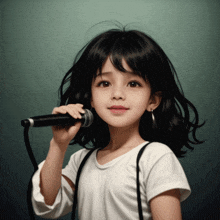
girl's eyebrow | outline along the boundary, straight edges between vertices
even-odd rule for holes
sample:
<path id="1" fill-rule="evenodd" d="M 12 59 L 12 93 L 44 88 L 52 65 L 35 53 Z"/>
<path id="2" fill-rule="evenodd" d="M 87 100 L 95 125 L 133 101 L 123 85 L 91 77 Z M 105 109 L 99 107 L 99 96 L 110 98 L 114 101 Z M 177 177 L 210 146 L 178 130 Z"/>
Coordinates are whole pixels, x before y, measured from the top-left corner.
<path id="1" fill-rule="evenodd" d="M 95 78 L 100 77 L 107 75 L 109 75 L 113 73 L 110 71 L 108 72 L 101 72 L 97 73 L 97 76 L 96 74 Z"/>
<path id="2" fill-rule="evenodd" d="M 106 71 L 108 72 L 100 72 L 95 76 L 97 77 L 103 75 L 108 75 L 113 73 L 110 71 Z M 136 74 L 132 71 L 127 71 L 124 73 L 129 73 L 129 74 L 137 76 L 137 74 Z"/>
<path id="3" fill-rule="evenodd" d="M 99 72 L 101 73 L 97 74 L 97 76 L 103 75 L 107 75 L 113 73 L 111 72 Z"/>

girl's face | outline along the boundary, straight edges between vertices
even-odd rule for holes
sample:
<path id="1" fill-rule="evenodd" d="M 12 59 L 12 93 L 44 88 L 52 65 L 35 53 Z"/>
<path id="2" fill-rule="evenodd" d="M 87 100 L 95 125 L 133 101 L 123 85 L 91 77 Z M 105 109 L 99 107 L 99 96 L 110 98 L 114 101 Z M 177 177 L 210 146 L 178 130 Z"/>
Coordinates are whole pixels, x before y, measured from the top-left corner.
<path id="1" fill-rule="evenodd" d="M 145 110 L 150 111 L 155 109 L 159 104 L 160 98 L 156 96 L 151 96 L 151 91 L 150 84 L 141 77 L 137 75 L 135 75 L 124 60 L 122 60 L 123 67 L 129 72 L 121 72 L 114 67 L 111 62 L 109 57 L 104 64 L 102 70 L 101 74 L 97 73 L 97 77 L 92 81 L 91 92 L 92 92 L 91 103 L 92 107 L 96 110 L 97 114 L 110 126 L 115 127 L 128 127 L 137 125 L 138 127 L 141 116 L 144 114 Z"/>

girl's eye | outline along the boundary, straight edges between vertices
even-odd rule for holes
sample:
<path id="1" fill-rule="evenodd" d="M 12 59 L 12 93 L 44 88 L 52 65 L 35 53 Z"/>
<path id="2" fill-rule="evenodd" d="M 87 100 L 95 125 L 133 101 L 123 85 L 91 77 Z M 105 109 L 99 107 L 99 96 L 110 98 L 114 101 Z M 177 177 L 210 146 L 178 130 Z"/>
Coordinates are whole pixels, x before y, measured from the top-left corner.
<path id="1" fill-rule="evenodd" d="M 106 81 L 103 81 L 97 84 L 99 85 L 97 86 L 102 87 L 107 87 L 111 84 L 110 83 Z"/>
<path id="2" fill-rule="evenodd" d="M 133 82 L 129 82 L 129 86 L 132 87 L 140 87 L 141 85 L 141 84 L 135 81 L 131 81 Z"/>

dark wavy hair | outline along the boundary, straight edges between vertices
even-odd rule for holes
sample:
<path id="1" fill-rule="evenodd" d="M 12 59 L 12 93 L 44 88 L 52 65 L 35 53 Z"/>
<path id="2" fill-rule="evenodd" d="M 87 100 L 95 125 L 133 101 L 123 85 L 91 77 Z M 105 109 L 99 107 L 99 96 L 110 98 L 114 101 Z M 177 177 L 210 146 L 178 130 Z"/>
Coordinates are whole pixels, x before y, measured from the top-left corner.
<path id="1" fill-rule="evenodd" d="M 139 129 L 141 137 L 146 140 L 161 142 L 169 146 L 177 157 L 181 157 L 187 152 L 182 150 L 184 146 L 190 149 L 194 149 L 190 144 L 198 144 L 203 142 L 197 139 L 196 134 L 196 130 L 204 124 L 199 125 L 199 120 L 198 113 L 195 107 L 189 100 L 185 98 L 175 70 L 171 62 L 160 46 L 150 37 L 144 33 L 136 30 L 112 29 L 97 36 L 83 47 L 78 53 L 74 61 L 73 65 L 63 78 L 60 88 L 60 105 L 64 105 L 72 103 L 82 103 L 85 108 L 91 109 L 90 98 L 91 100 L 91 86 L 92 80 L 96 77 L 97 71 L 101 71 L 103 65 L 107 58 L 111 55 L 111 61 L 115 68 L 123 72 L 126 72 L 122 64 L 122 59 L 124 59 L 132 70 L 150 83 L 152 95 L 159 91 L 162 97 L 160 105 L 154 112 L 156 120 L 156 127 L 152 121 L 151 114 L 146 110 L 141 119 Z M 104 148 L 110 141 L 108 126 L 97 114 L 94 109 L 92 109 L 95 119 L 91 126 L 87 128 L 81 128 L 71 144 L 77 143 L 86 148 L 90 145 L 94 148 Z M 190 121 L 192 113 L 194 115 L 194 119 Z"/>

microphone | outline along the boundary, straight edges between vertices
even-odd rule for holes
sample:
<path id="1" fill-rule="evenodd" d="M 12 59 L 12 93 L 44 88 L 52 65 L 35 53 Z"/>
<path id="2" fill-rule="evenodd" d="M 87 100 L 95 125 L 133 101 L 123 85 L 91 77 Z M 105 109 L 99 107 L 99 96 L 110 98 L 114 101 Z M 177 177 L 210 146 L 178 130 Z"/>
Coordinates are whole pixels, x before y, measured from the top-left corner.
<path id="1" fill-rule="evenodd" d="M 24 127 L 30 126 L 31 127 L 36 127 L 51 126 L 70 125 L 74 125 L 77 121 L 81 121 L 82 123 L 82 127 L 88 127 L 92 124 L 94 117 L 91 111 L 87 109 L 83 109 L 85 110 L 85 113 L 80 115 L 83 117 L 80 119 L 75 119 L 68 114 L 54 114 L 39 116 L 31 117 L 27 119 L 21 120 L 21 125 Z"/>

